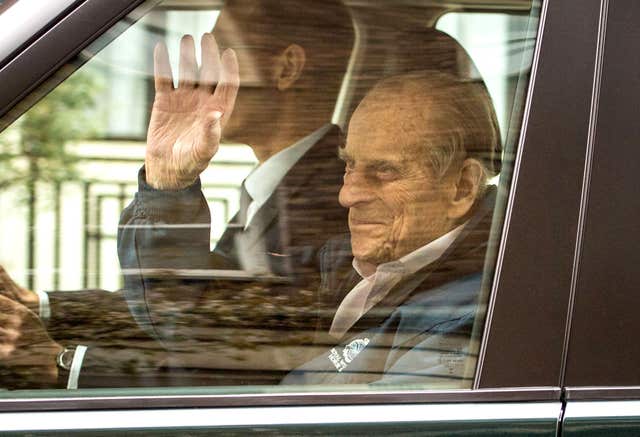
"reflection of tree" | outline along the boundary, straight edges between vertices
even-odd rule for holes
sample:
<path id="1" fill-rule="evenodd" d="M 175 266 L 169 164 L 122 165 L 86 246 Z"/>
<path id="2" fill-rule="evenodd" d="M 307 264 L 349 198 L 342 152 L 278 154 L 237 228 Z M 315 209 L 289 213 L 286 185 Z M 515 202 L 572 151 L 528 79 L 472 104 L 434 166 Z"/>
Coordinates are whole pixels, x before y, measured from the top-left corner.
<path id="1" fill-rule="evenodd" d="M 94 119 L 95 96 L 98 91 L 95 77 L 83 71 L 79 71 L 65 81 L 28 111 L 0 136 L 0 189 L 13 185 L 39 181 L 44 182 L 62 182 L 76 178 L 75 167 L 76 157 L 65 149 L 69 141 L 79 140 L 95 134 L 97 129 Z"/>
<path id="2" fill-rule="evenodd" d="M 85 71 L 79 71 L 70 77 L 28 111 L 0 135 L 0 191 L 14 185 L 26 189 L 25 198 L 29 206 L 28 221 L 28 267 L 31 272 L 34 266 L 34 238 L 35 212 L 37 199 L 36 184 L 40 182 L 52 184 L 57 198 L 61 182 L 78 178 L 75 168 L 77 157 L 66 149 L 67 144 L 96 134 L 95 109 L 95 97 L 98 90 L 96 77 Z M 33 278 L 30 274 L 28 286 L 33 287 Z"/>

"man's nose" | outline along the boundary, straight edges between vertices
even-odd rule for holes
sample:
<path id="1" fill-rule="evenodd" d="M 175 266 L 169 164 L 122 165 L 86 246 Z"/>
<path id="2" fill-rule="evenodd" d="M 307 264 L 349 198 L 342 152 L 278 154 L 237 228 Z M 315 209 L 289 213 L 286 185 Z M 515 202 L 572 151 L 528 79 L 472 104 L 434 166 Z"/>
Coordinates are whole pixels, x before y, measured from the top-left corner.
<path id="1" fill-rule="evenodd" d="M 375 196 L 370 183 L 362 172 L 356 171 L 349 171 L 344 175 L 343 184 L 339 194 L 339 201 L 342 206 L 346 208 L 350 208 L 358 205 L 359 204 L 368 202 L 374 199 Z"/>

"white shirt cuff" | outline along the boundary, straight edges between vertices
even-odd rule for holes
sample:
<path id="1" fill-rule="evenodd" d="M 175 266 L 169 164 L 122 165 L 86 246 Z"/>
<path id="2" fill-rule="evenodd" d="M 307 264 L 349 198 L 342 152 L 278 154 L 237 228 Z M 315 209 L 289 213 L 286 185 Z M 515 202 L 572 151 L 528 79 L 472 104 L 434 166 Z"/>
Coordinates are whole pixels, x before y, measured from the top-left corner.
<path id="1" fill-rule="evenodd" d="M 44 322 L 46 322 L 50 319 L 51 315 L 50 303 L 49 298 L 47 293 L 42 291 L 35 291 L 39 298 L 39 306 L 38 310 L 40 319 Z"/>
<path id="2" fill-rule="evenodd" d="M 78 389 L 78 382 L 82 365 L 83 360 L 88 347 L 79 344 L 76 348 L 70 369 L 68 378 L 67 389 Z"/>

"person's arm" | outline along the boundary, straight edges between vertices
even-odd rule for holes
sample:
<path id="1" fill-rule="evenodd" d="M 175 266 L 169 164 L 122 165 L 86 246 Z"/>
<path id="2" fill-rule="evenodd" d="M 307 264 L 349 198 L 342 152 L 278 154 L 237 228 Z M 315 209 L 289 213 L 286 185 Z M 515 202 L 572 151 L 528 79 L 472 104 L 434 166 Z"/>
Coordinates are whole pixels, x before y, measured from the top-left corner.
<path id="1" fill-rule="evenodd" d="M 209 269 L 210 213 L 200 189 L 199 176 L 207 167 L 218 149 L 222 130 L 232 112 L 239 83 L 237 62 L 234 51 L 227 49 L 220 56 L 214 36 L 206 33 L 202 38 L 202 64 L 199 70 L 196 62 L 194 41 L 190 35 L 181 39 L 178 88 L 173 87 L 173 78 L 166 47 L 162 44 L 157 45 L 154 52 L 154 71 L 155 97 L 149 125 L 144 167 L 139 174 L 139 189 L 133 202 L 122 212 L 118 234 L 118 255 L 125 278 L 125 289 L 132 313 L 138 322 L 148 330 L 151 324 L 146 315 L 146 299 L 150 291 L 164 288 L 165 282 L 154 277 L 159 269 L 175 277 L 177 271 Z"/>
<path id="2" fill-rule="evenodd" d="M 155 97 L 149 125 L 144 168 L 139 172 L 139 190 L 133 202 L 121 214 L 118 241 L 120 262 L 127 279 L 125 283 L 139 289 L 141 285 L 135 276 L 144 274 L 145 269 L 198 269 L 207 267 L 206 256 L 210 231 L 210 216 L 206 202 L 200 190 L 199 174 L 207 168 L 218 149 L 222 130 L 232 112 L 239 83 L 237 62 L 234 51 L 227 49 L 219 56 L 217 44 L 212 34 L 202 36 L 202 66 L 198 69 L 193 38 L 189 35 L 182 37 L 180 51 L 179 84 L 175 89 L 166 46 L 158 44 L 154 51 L 154 71 Z"/>
<path id="3" fill-rule="evenodd" d="M 155 382 L 155 370 L 165 358 L 165 348 L 145 332 L 132 317 L 122 291 L 111 292 L 103 290 L 79 290 L 74 292 L 58 291 L 49 292 L 52 316 L 47 327 L 50 336 L 65 348 L 71 350 L 66 356 L 74 358 L 71 363 L 67 358 L 68 369 L 61 369 L 57 387 L 70 389 L 78 388 L 148 386 Z"/>
<path id="4" fill-rule="evenodd" d="M 154 51 L 154 73 L 155 95 L 147 136 L 145 165 L 139 174 L 139 189 L 132 203 L 122 212 L 118 232 L 118 256 L 125 280 L 124 291 L 132 314 L 141 327 L 154 337 L 156 333 L 148 314 L 147 299 L 156 291 L 160 293 L 178 289 L 185 284 L 180 278 L 183 274 L 189 276 L 189 271 L 211 268 L 212 263 L 209 250 L 210 230 L 210 212 L 200 189 L 199 176 L 208 166 L 219 147 L 222 129 L 232 113 L 239 84 L 238 66 L 234 51 L 227 48 L 220 56 L 214 36 L 208 33 L 202 36 L 202 64 L 199 70 L 196 61 L 194 39 L 188 35 L 181 39 L 178 88 L 174 88 L 168 53 L 165 44 L 158 44 Z M 174 302 L 177 292 L 169 299 Z"/>

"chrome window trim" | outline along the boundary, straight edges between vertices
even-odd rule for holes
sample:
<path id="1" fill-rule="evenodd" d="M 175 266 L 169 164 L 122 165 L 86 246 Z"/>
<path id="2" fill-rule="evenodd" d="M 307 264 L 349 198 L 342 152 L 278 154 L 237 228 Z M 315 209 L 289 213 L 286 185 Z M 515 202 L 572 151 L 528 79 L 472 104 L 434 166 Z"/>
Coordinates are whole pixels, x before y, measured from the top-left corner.
<path id="1" fill-rule="evenodd" d="M 22 46 L 27 43 L 40 32 L 53 22 L 66 11 L 82 3 L 85 0 L 49 0 L 45 2 L 38 0 L 21 0 L 12 6 L 0 16 L 0 66 L 6 62 L 7 58 Z M 14 25 L 8 25 L 11 21 Z"/>
<path id="2" fill-rule="evenodd" d="M 130 429 L 151 429 L 193 427 L 209 427 L 326 424 L 388 423 L 402 423 L 458 421 L 553 420 L 557 420 L 562 406 L 560 402 L 547 402 L 543 403 L 504 403 L 482 404 L 426 405 L 415 404 L 403 405 L 335 406 L 314 406 L 246 408 L 227 408 L 223 410 L 211 408 L 195 409 L 164 409 L 108 411 L 0 413 L 0 425 L 4 431 L 89 430 Z"/>
<path id="3" fill-rule="evenodd" d="M 199 392 L 204 394 L 166 395 L 117 395 L 117 390 L 109 389 L 101 390 L 99 396 L 90 396 L 95 390 L 66 391 L 49 392 L 48 397 L 33 397 L 21 396 L 20 392 L 11 392 L 12 398 L 0 398 L 0 412 L 73 410 L 182 408 L 189 407 L 207 408 L 216 407 L 254 407 L 331 405 L 414 404 L 458 403 L 497 402 L 543 402 L 560 401 L 561 391 L 559 387 L 531 387 L 520 389 L 459 390 L 425 390 L 373 392 L 369 391 L 321 393 L 317 392 L 301 393 L 213 394 L 206 394 L 206 389 L 200 388 Z M 85 397 L 78 394 L 85 392 Z M 115 393 L 109 396 L 108 392 Z"/>
<path id="4" fill-rule="evenodd" d="M 532 60 L 530 77 L 526 94 L 525 104 L 513 168 L 508 197 L 500 240 L 491 290 L 487 307 L 487 314 L 482 336 L 474 382 L 473 389 L 479 389 L 481 381 L 483 367 L 496 301 L 500 283 L 500 276 L 505 254 L 505 250 L 518 184 L 519 170 L 523 154 L 532 102 L 540 56 L 541 49 L 548 9 L 549 0 L 542 0 L 534 52 Z"/>
<path id="5" fill-rule="evenodd" d="M 590 419 L 611 418 L 620 419 L 633 417 L 640 418 L 640 401 L 624 400 L 618 401 L 587 401 L 569 402 L 566 407 L 564 416 L 565 420 L 569 419 L 586 418 Z"/>

